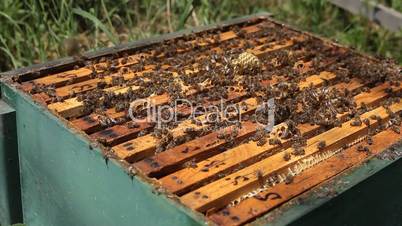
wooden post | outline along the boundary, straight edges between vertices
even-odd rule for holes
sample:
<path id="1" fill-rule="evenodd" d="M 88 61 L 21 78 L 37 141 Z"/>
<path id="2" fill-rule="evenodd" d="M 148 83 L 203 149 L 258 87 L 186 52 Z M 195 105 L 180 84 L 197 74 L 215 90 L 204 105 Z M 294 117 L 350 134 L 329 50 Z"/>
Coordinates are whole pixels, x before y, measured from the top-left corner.
<path id="1" fill-rule="evenodd" d="M 361 14 L 366 17 L 370 20 L 377 23 L 382 26 L 391 31 L 396 32 L 402 30 L 402 13 L 395 10 L 387 7 L 381 4 L 377 4 L 371 1 L 357 0 L 330 0 L 330 2 L 339 7 L 349 11 L 354 14 Z"/>

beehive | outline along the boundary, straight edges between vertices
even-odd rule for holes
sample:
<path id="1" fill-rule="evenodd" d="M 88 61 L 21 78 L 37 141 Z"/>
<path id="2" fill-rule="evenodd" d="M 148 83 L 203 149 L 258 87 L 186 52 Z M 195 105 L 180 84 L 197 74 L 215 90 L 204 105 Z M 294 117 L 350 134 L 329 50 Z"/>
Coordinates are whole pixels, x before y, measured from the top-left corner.
<path id="1" fill-rule="evenodd" d="M 135 223 L 158 225 L 168 221 L 173 224 L 197 224 L 240 225 L 260 219 L 258 223 L 286 224 L 320 205 L 316 203 L 297 215 L 291 213 L 298 205 L 295 200 L 315 200 L 319 189 L 328 189 L 323 193 L 328 199 L 354 185 L 338 185 L 346 174 L 364 168 L 362 164 L 379 156 L 384 159 L 374 167 L 374 172 L 398 160 L 402 156 L 396 147 L 401 139 L 401 111 L 400 94 L 401 68 L 388 61 L 375 59 L 304 32 L 300 32 L 260 15 L 236 20 L 231 22 L 186 33 L 173 34 L 156 39 L 8 73 L 12 78 L 3 79 L 2 88 L 3 98 L 17 110 L 18 135 L 21 164 L 24 219 L 30 225 L 64 224 L 87 225 L 123 225 Z M 129 111 L 143 118 L 148 106 L 133 106 L 132 103 L 143 99 L 151 102 L 153 108 L 176 105 L 177 121 L 146 120 L 132 121 Z M 194 107 L 238 106 L 236 113 L 224 114 L 223 110 L 193 114 Z M 259 108 L 270 101 L 276 106 L 272 111 Z M 354 184 L 368 177 L 368 173 L 356 177 Z M 81 205 L 89 215 L 83 216 L 76 208 Z M 57 215 L 67 219 L 62 224 Z M 194 105 L 183 104 L 183 99 L 187 100 Z M 43 216 L 36 215 L 43 211 L 48 212 Z M 274 123 L 272 129 L 265 124 Z M 123 172 L 131 177 L 124 177 Z"/>

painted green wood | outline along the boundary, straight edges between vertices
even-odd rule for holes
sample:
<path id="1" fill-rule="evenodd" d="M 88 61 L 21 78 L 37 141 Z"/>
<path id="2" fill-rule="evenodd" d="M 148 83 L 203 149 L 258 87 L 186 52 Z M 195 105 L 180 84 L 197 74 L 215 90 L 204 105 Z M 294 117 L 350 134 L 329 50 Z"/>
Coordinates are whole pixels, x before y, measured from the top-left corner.
<path id="1" fill-rule="evenodd" d="M 15 110 L 5 103 L 4 101 L 0 100 L 0 225 L 8 225 L 19 222 L 22 222 L 22 213 L 20 189 L 19 172 L 18 150 L 17 143 L 16 121 L 15 120 L 16 115 Z"/>
<path id="2" fill-rule="evenodd" d="M 55 225 L 59 226 L 84 225 L 108 226 L 113 225 L 199 225 L 201 221 L 189 211 L 184 209 L 162 195 L 156 194 L 149 185 L 136 176 L 132 180 L 115 161 L 110 161 L 107 165 L 99 149 L 90 150 L 88 142 L 68 128 L 59 120 L 41 107 L 33 103 L 25 96 L 4 85 L 1 90 L 4 98 L 15 107 L 17 114 L 18 141 L 20 156 L 22 199 L 23 203 L 24 223 L 30 226 L 42 226 Z"/>
<path id="3" fill-rule="evenodd" d="M 392 160 L 374 158 L 359 167 L 338 176 L 334 179 L 316 188 L 304 195 L 302 200 L 296 198 L 286 205 L 279 208 L 267 214 L 256 221 L 251 225 L 258 225 L 281 226 L 285 225 L 296 226 L 329 225 L 327 226 L 349 225 L 358 226 L 383 225 L 402 226 L 402 158 L 400 156 Z M 402 149 L 400 146 L 396 152 L 402 153 Z"/>

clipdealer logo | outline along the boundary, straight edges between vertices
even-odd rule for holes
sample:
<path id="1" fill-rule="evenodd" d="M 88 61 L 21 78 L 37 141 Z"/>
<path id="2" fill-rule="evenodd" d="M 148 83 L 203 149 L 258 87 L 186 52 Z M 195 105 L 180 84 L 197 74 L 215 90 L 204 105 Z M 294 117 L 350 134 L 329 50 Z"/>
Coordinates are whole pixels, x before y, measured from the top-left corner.
<path id="1" fill-rule="evenodd" d="M 128 114 L 131 120 L 136 123 L 141 123 L 145 122 L 150 123 L 155 123 L 156 128 L 160 128 L 165 124 L 173 122 L 179 123 L 185 120 L 199 120 L 201 115 L 206 115 L 200 120 L 202 124 L 212 124 L 224 121 L 231 123 L 240 123 L 245 119 L 241 117 L 245 111 L 243 104 L 225 104 L 225 100 L 221 99 L 219 105 L 211 105 L 207 106 L 194 104 L 192 101 L 185 99 L 176 99 L 171 105 L 157 105 L 154 100 L 147 98 L 145 99 L 138 99 L 130 103 L 130 106 L 128 110 Z M 255 117 L 255 122 L 262 127 L 268 132 L 272 131 L 273 127 L 275 124 L 275 103 L 273 98 L 269 99 L 269 100 L 258 105 L 254 112 L 260 117 Z M 186 114 L 183 117 L 183 109 L 185 109 Z"/>

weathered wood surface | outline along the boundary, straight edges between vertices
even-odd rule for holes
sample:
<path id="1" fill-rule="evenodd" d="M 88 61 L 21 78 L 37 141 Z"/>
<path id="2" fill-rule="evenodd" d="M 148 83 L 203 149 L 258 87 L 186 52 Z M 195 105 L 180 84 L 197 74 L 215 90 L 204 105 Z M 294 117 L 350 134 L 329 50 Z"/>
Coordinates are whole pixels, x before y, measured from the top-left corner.
<path id="1" fill-rule="evenodd" d="M 359 0 L 329 0 L 334 4 L 339 7 L 349 11 L 355 14 L 360 14 L 366 17 L 370 20 L 377 23 L 386 28 L 392 31 L 397 32 L 402 29 L 402 13 L 381 4 L 377 4 L 371 1 Z"/>

